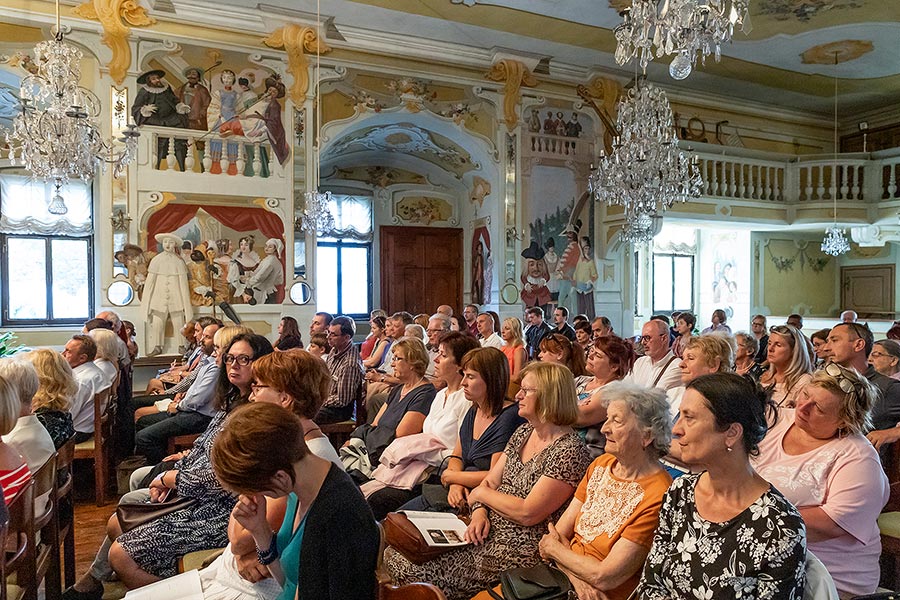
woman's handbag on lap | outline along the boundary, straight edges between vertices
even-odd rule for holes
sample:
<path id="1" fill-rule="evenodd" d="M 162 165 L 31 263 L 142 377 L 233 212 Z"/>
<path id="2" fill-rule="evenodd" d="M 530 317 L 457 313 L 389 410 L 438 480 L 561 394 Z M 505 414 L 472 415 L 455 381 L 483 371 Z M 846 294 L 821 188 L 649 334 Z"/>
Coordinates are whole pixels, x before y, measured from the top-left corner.
<path id="1" fill-rule="evenodd" d="M 501 585 L 502 597 L 498 596 L 493 590 L 489 589 L 489 594 L 494 598 L 500 600 L 564 600 L 575 597 L 574 590 L 568 578 L 561 570 L 542 562 L 532 566 L 509 569 L 501 574 Z"/>
<path id="2" fill-rule="evenodd" d="M 122 532 L 127 532 L 139 526 L 169 514 L 192 506 L 197 503 L 197 499 L 176 496 L 163 502 L 152 503 L 148 502 L 132 503 L 122 503 L 117 506 L 116 513 Z"/>

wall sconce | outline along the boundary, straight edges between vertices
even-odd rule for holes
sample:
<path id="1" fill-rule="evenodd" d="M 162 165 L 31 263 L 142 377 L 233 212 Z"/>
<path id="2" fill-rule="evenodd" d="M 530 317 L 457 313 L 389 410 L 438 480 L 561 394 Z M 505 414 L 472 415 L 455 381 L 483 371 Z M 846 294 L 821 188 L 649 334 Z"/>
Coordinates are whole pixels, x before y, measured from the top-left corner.
<path id="1" fill-rule="evenodd" d="M 111 224 L 114 231 L 127 231 L 132 220 L 123 209 L 116 209 L 110 217 Z"/>

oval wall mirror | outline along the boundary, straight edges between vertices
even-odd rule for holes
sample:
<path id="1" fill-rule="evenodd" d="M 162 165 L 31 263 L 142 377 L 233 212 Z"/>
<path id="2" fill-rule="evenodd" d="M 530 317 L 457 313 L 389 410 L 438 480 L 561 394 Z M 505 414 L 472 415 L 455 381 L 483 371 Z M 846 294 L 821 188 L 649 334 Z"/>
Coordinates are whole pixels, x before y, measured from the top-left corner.
<path id="1" fill-rule="evenodd" d="M 519 303 L 519 290 L 515 283 L 509 281 L 500 289 L 500 295 L 503 302 L 508 305 Z"/>
<path id="2" fill-rule="evenodd" d="M 312 291 L 310 285 L 303 280 L 292 285 L 290 289 L 290 298 L 293 303 L 300 305 L 308 304 L 312 299 Z"/>
<path id="3" fill-rule="evenodd" d="M 123 281 L 114 281 L 109 287 L 107 293 L 108 300 L 115 306 L 125 306 L 131 303 L 134 298 L 134 291 L 130 283 Z"/>

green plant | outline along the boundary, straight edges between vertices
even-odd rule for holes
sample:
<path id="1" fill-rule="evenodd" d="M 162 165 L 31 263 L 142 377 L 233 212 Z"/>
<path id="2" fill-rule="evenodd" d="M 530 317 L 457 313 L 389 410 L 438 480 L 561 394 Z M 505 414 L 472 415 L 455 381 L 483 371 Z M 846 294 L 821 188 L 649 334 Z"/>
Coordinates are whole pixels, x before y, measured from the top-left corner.
<path id="1" fill-rule="evenodd" d="M 20 344 L 14 345 L 17 338 L 12 332 L 4 332 L 0 334 L 0 357 L 4 357 L 11 356 L 26 349 L 25 346 Z"/>

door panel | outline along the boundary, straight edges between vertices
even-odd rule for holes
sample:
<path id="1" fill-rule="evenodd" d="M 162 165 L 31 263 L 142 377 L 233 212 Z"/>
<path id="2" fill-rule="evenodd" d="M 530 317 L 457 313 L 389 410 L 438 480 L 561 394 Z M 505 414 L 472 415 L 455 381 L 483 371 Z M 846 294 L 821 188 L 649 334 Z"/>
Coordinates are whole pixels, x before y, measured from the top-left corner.
<path id="1" fill-rule="evenodd" d="M 851 267 L 841 267 L 842 290 L 841 297 L 841 310 L 853 310 L 857 312 L 860 319 L 890 319 L 894 317 L 894 301 L 895 279 L 894 264 Z"/>
<path id="2" fill-rule="evenodd" d="M 422 312 L 431 314 L 439 304 L 449 304 L 459 309 L 462 301 L 462 270 L 464 263 L 462 252 L 462 230 L 445 228 L 399 227 L 383 226 L 380 231 L 381 306 L 389 312 L 405 310 L 414 314 Z"/>

